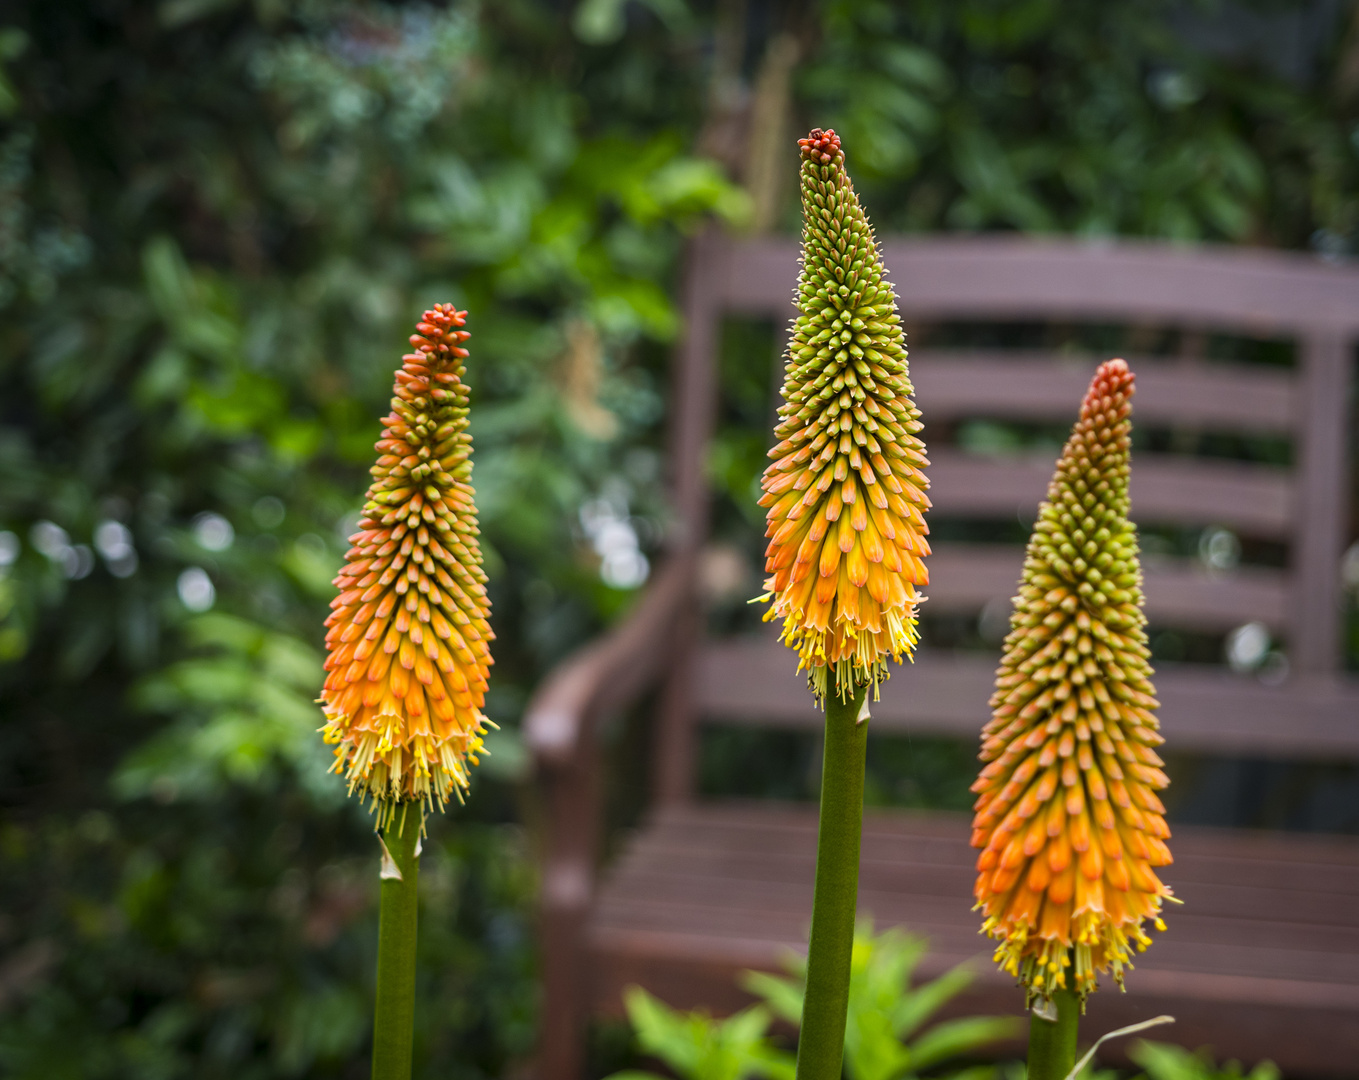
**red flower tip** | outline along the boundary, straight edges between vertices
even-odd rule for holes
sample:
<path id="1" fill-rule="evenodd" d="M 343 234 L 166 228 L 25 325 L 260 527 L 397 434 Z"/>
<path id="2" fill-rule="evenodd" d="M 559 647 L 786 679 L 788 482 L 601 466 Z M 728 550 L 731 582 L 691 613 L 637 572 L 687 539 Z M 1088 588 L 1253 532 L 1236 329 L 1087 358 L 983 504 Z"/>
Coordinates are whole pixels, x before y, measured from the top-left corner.
<path id="1" fill-rule="evenodd" d="M 807 137 L 799 140 L 799 146 L 804 159 L 816 163 L 829 164 L 834 160 L 843 160 L 840 137 L 831 129 L 825 130 L 815 127 Z"/>
<path id="2" fill-rule="evenodd" d="M 1100 365 L 1093 378 L 1081 407 L 1081 420 L 1090 420 L 1102 413 L 1113 411 L 1115 415 L 1109 418 L 1110 423 L 1125 418 L 1131 410 L 1130 400 L 1135 391 L 1135 376 L 1123 359 L 1112 359 Z"/>
<path id="3" fill-rule="evenodd" d="M 419 333 L 409 338 L 410 344 L 427 356 L 442 355 L 467 356 L 466 352 L 457 346 L 471 335 L 461 328 L 465 325 L 467 311 L 459 311 L 453 304 L 440 304 L 425 311 L 417 327 Z"/>

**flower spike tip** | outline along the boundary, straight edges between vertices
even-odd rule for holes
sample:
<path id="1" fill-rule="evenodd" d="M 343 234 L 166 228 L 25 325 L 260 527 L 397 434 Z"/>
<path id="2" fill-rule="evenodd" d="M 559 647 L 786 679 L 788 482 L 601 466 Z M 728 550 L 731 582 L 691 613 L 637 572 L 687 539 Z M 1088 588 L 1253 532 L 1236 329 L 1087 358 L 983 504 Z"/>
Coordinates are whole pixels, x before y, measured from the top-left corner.
<path id="1" fill-rule="evenodd" d="M 815 129 L 802 141 L 800 179 L 804 221 L 802 266 L 796 293 L 797 315 L 789 348 L 772 464 L 763 473 L 761 505 L 767 508 L 766 594 L 773 603 L 764 618 L 783 620 L 781 640 L 796 649 L 818 702 L 823 703 L 832 681 L 842 699 L 866 683 L 876 687 L 887 674 L 886 659 L 909 657 L 917 641 L 918 589 L 929 582 L 923 559 L 929 553 L 923 511 L 929 507 L 924 451 L 895 298 L 870 224 L 848 177 L 840 141 L 834 132 Z"/>
<path id="2" fill-rule="evenodd" d="M 975 893 L 985 933 L 999 941 L 995 960 L 1026 987 L 1026 1004 L 1047 1011 L 1054 989 L 1069 988 L 1083 1001 L 1096 987 L 1096 972 L 1111 971 L 1120 988 L 1131 954 L 1149 945 L 1144 919 L 1162 930 L 1161 902 L 1174 898 L 1154 870 L 1172 863 L 1163 805 L 1155 793 L 1168 784 L 1155 748 L 1160 742 L 1147 645 L 1136 532 L 1127 515 L 1133 375 L 1123 360 L 1111 360 L 1097 369 L 1034 526 L 982 744 L 972 845 L 981 849 Z"/>
<path id="3" fill-rule="evenodd" d="M 335 584 L 339 590 L 328 619 L 326 677 L 322 697 L 325 742 L 336 745 L 334 771 L 346 774 L 351 791 L 371 797 L 382 829 L 401 802 L 414 801 L 442 809 L 451 794 L 461 798 L 468 785 L 468 763 L 475 765 L 488 721 L 483 713 L 492 638 L 471 476 L 471 438 L 467 432 L 468 390 L 463 382 L 467 315 L 449 304 L 426 310 L 395 378 L 392 412 L 386 418 L 361 520 Z"/>

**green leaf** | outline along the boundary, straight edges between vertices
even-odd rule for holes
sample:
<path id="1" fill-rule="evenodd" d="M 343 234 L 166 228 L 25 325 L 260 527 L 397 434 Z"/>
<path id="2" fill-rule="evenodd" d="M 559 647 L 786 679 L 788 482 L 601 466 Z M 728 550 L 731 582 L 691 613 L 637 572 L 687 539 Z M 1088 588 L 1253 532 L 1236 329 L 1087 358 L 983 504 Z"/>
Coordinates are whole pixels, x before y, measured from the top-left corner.
<path id="1" fill-rule="evenodd" d="M 740 985 L 750 993 L 763 999 L 777 1017 L 795 1025 L 800 1024 L 804 990 L 801 983 L 791 978 L 776 976 L 764 972 L 748 971 L 741 976 Z"/>
<path id="2" fill-rule="evenodd" d="M 158 18 L 162 26 L 168 29 L 178 28 L 213 14 L 233 8 L 240 4 L 242 0 L 162 0 L 158 8 Z"/>
<path id="3" fill-rule="evenodd" d="M 899 1035 L 909 1036 L 946 1003 L 969 986 L 975 977 L 966 965 L 960 965 L 943 975 L 914 989 L 910 995 L 904 998 L 896 1013 Z"/>
<path id="4" fill-rule="evenodd" d="M 684 1013 L 675 1011 L 635 985 L 624 992 L 624 1004 L 642 1050 L 662 1060 L 685 1080 L 743 1080 L 766 1077 L 775 1080 L 792 1080 L 796 1064 L 791 1056 L 773 1047 L 764 1036 L 770 1022 L 769 1012 L 761 1006 L 753 1006 L 719 1022 L 703 1011 Z"/>
<path id="5" fill-rule="evenodd" d="M 1017 1035 L 1017 1021 L 1007 1017 L 987 1017 L 950 1021 L 933 1026 L 912 1042 L 909 1037 L 944 1004 L 969 984 L 972 977 L 964 965 L 920 986 L 910 986 L 911 975 L 928 950 L 925 940 L 894 928 L 875 936 L 871 921 L 863 920 L 855 928 L 845 1048 L 846 1068 L 851 1080 L 895 1080 L 909 1072 L 911 1076 L 951 1058 L 975 1055 L 996 1041 Z M 805 958 L 794 953 L 785 961 L 792 978 L 747 971 L 741 979 L 742 987 L 763 1000 L 773 1014 L 793 1024 L 800 1023 L 805 982 Z"/>
<path id="6" fill-rule="evenodd" d="M 920 46 L 901 41 L 888 41 L 881 46 L 880 54 L 884 67 L 893 75 L 940 96 L 949 93 L 953 84 L 953 77 L 947 66 L 937 55 Z"/>
<path id="7" fill-rule="evenodd" d="M 1149 1080 L 1242 1080 L 1243 1073 L 1239 1062 L 1229 1062 L 1219 1068 L 1206 1050 L 1191 1052 L 1181 1047 L 1139 1039 L 1129 1049 L 1128 1056 L 1144 1069 Z M 1280 1080 L 1280 1070 L 1271 1062 L 1266 1061 L 1258 1064 L 1245 1076 L 1245 1080 Z"/>
<path id="8" fill-rule="evenodd" d="M 18 111 L 21 103 L 18 91 L 8 73 L 4 69 L 5 64 L 20 57 L 27 49 L 29 42 L 28 36 L 21 30 L 12 27 L 0 28 L 0 117 L 11 117 Z"/>
<path id="9" fill-rule="evenodd" d="M 582 0 L 572 17 L 572 28 L 578 38 L 587 44 L 600 45 L 612 43 L 622 37 L 625 29 L 625 8 L 629 0 Z M 692 17 L 684 0 L 638 0 L 642 5 L 651 10 L 672 33 L 685 33 L 692 27 Z"/>
<path id="10" fill-rule="evenodd" d="M 916 1039 L 911 1048 L 911 1067 L 914 1072 L 924 1071 L 943 1061 L 955 1057 L 972 1055 L 994 1043 L 1019 1037 L 1023 1026 L 1019 1018 L 1005 1017 L 977 1017 L 942 1022 L 935 1025 Z"/>
<path id="11" fill-rule="evenodd" d="M 572 19 L 572 28 L 578 38 L 587 44 L 600 45 L 612 42 L 621 37 L 625 27 L 623 10 L 628 0 L 580 0 Z"/>

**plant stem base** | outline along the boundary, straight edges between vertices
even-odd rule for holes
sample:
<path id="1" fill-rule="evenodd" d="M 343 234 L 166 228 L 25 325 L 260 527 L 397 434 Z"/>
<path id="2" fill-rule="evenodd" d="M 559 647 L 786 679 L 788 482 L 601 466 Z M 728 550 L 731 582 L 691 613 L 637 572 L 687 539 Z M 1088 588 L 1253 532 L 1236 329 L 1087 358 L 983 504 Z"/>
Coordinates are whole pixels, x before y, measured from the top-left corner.
<path id="1" fill-rule="evenodd" d="M 1051 995 L 1058 1014 L 1056 1022 L 1031 1014 L 1028 1065 L 1028 1080 L 1064 1080 L 1075 1065 L 1080 1004 L 1071 990 L 1059 989 Z"/>
<path id="2" fill-rule="evenodd" d="M 415 993 L 415 971 L 418 909 L 417 904 L 419 861 L 416 851 L 423 818 L 419 803 L 403 803 L 393 812 L 382 834 L 383 841 L 401 877 L 383 876 L 381 894 L 372 1080 L 409 1080 L 411 1075 Z"/>
<path id="3" fill-rule="evenodd" d="M 798 1047 L 797 1080 L 841 1080 L 858 883 L 862 822 L 865 761 L 868 721 L 858 721 L 868 687 L 861 687 L 845 701 L 839 700 L 838 687 L 830 686 L 825 700 L 826 723 L 814 898 L 809 947 L 807 983 Z"/>

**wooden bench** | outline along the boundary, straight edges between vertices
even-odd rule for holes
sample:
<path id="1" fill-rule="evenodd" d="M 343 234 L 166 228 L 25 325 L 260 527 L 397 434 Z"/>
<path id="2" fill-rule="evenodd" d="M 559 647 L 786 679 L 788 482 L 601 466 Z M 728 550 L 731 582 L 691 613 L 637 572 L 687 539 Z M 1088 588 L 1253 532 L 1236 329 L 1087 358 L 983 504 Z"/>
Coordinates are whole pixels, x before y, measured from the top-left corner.
<path id="1" fill-rule="evenodd" d="M 699 726 L 706 721 L 818 730 L 821 724 L 792 656 L 767 633 L 705 642 L 696 573 L 710 518 L 703 462 L 716 413 L 716 343 L 724 315 L 789 320 L 799 247 L 793 239 L 734 241 L 709 233 L 692 244 L 684 289 L 685 334 L 678 351 L 671 406 L 671 482 L 678 523 L 669 555 L 626 621 L 564 663 L 543 685 L 526 712 L 525 730 L 548 811 L 542 885 L 542 1076 L 574 1080 L 580 1071 L 582 1026 L 591 1014 L 618 1010 L 621 987 L 637 981 L 677 1006 L 737 1007 L 742 1000 L 733 980 L 742 967 L 773 968 L 786 947 L 802 945 L 810 907 L 815 835 L 814 807 L 697 800 L 693 786 Z M 1287 568 L 1249 567 L 1213 574 L 1195 562 L 1147 561 L 1147 611 L 1152 626 L 1219 634 L 1253 620 L 1287 643 L 1288 677 L 1274 685 L 1215 664 L 1157 665 L 1166 749 L 1206 755 L 1359 762 L 1359 682 L 1341 672 L 1340 566 L 1348 522 L 1347 440 L 1353 348 L 1359 336 L 1359 271 L 1285 253 L 1003 238 L 887 239 L 883 249 L 907 323 L 1053 321 L 1166 327 L 1294 341 L 1297 362 L 1290 368 L 1128 355 L 1138 378 L 1135 424 L 1270 434 L 1292 439 L 1292 467 L 1135 453 L 1131 505 L 1139 525 L 1222 526 L 1288 547 Z M 1270 1056 L 1287 1071 L 1316 1075 L 1352 1073 L 1359 1058 L 1359 840 L 1177 827 L 1168 879 L 1185 903 L 1130 977 L 1126 996 L 1108 986 L 1092 999 L 1090 1032 L 1167 1011 L 1181 1019 L 1163 1037 L 1249 1060 Z M 933 971 L 977 955 L 979 979 L 958 1008 L 1017 1013 L 1021 994 L 993 969 L 971 905 L 974 857 L 962 816 L 878 811 L 866 819 L 860 910 L 931 936 Z M 927 437 L 969 417 L 1070 424 L 1095 362 L 1029 352 L 933 350 L 912 348 L 911 369 Z M 984 720 L 997 654 L 926 649 L 887 683 L 872 719 L 875 731 L 976 737 Z M 931 520 L 1033 517 L 1056 457 L 986 457 L 931 443 Z M 600 874 L 601 722 L 655 689 L 653 806 L 613 863 Z M 926 612 L 971 616 L 1014 593 L 1023 556 L 1020 546 L 936 543 Z"/>

